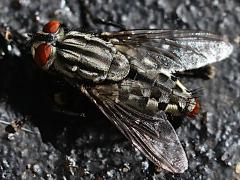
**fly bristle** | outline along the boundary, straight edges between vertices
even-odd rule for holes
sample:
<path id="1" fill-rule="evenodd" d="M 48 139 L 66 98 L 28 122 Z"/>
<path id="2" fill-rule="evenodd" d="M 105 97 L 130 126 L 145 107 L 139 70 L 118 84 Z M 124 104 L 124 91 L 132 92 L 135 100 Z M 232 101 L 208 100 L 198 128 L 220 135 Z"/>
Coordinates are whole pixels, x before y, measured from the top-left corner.
<path id="1" fill-rule="evenodd" d="M 189 92 L 191 93 L 193 98 L 199 98 L 203 95 L 204 91 L 204 89 L 202 88 L 196 88 L 198 89 L 194 89 Z"/>

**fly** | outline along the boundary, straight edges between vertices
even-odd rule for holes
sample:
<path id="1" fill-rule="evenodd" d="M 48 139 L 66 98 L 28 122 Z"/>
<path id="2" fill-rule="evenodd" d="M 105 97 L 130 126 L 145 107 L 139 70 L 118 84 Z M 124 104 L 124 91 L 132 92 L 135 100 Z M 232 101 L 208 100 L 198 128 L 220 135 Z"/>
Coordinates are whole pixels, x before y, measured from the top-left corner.
<path id="1" fill-rule="evenodd" d="M 175 173 L 183 173 L 188 167 L 188 161 L 182 146 L 174 129 L 168 120 L 169 115 L 173 117 L 186 116 L 193 119 L 199 112 L 200 106 L 198 95 L 195 92 L 187 89 L 172 73 L 195 69 L 219 61 L 228 57 L 231 53 L 233 49 L 232 45 L 223 37 L 209 32 L 192 30 L 127 30 L 116 32 L 88 33 L 76 30 L 65 28 L 57 21 L 51 21 L 43 27 L 43 31 L 35 34 L 32 38 L 31 42 L 32 54 L 35 62 L 43 69 L 47 71 L 60 76 L 87 96 L 105 115 L 132 143 L 136 147 L 150 160 L 156 165 L 162 168 Z"/>

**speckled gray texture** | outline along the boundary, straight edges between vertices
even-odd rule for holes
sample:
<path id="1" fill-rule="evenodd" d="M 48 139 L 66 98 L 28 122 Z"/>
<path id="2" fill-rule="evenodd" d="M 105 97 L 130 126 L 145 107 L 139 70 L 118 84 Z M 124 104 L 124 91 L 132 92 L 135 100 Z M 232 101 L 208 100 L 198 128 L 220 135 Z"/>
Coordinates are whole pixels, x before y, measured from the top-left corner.
<path id="1" fill-rule="evenodd" d="M 31 57 L 23 48 L 24 42 L 19 40 L 13 52 L 0 55 L 0 93 L 1 97 L 0 110 L 0 119 L 8 121 L 18 119 L 25 115 L 31 115 L 30 121 L 25 127 L 41 133 L 32 134 L 21 131 L 12 138 L 8 137 L 4 130 L 4 125 L 0 124 L 0 179 L 105 179 L 194 179 L 229 179 L 240 178 L 240 175 L 235 173 L 236 164 L 240 162 L 240 65 L 239 45 L 235 43 L 235 52 L 226 60 L 216 64 L 216 78 L 208 80 L 183 78 L 187 87 L 194 89 L 200 87 L 204 89 L 202 97 L 202 116 L 195 120 L 189 121 L 184 120 L 182 125 L 176 130 L 187 154 L 189 162 L 189 169 L 183 174 L 173 174 L 163 171 L 157 172 L 154 166 L 127 141 L 110 122 L 83 97 L 78 97 L 78 91 L 69 88 L 60 81 L 52 78 L 37 69 L 32 62 Z M 240 4 L 238 0 L 220 1 L 201 0 L 196 1 L 142 0 L 137 1 L 123 0 L 119 1 L 101 0 L 94 0 L 90 5 L 90 10 L 94 15 L 105 19 L 110 17 L 115 21 L 125 25 L 130 28 L 182 28 L 207 30 L 227 35 L 233 40 L 239 40 L 240 30 Z M 76 27 L 82 27 L 81 6 L 78 0 L 68 1 L 50 1 L 44 0 L 35 1 L 25 0 L 0 0 L 0 23 L 22 34 L 39 30 L 49 19 L 57 19 L 69 26 Z M 51 96 L 62 91 L 70 93 L 72 97 L 70 103 L 78 100 L 72 109 L 80 111 L 80 117 L 65 115 L 55 112 Z M 115 28 L 90 23 L 92 29 L 110 30 Z M 5 44 L 1 42 L 0 49 L 4 49 Z M 19 48 L 21 54 L 17 53 Z"/>

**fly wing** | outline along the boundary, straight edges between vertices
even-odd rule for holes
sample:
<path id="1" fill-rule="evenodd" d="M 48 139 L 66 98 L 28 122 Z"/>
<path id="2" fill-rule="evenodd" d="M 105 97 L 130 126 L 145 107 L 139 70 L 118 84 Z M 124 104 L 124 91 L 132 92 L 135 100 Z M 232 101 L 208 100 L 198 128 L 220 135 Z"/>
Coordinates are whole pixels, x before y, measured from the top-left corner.
<path id="1" fill-rule="evenodd" d="M 174 129 L 167 119 L 165 113 L 161 110 L 156 116 L 150 116 L 142 113 L 130 107 L 117 99 L 118 93 L 115 85 L 99 85 L 95 88 L 89 88 L 82 87 L 82 91 L 95 103 L 111 122 L 113 122 L 126 137 L 150 160 L 158 166 L 169 171 L 176 173 L 183 173 L 188 167 L 188 163 L 186 155 L 178 138 Z"/>
<path id="2" fill-rule="evenodd" d="M 233 47 L 225 37 L 211 33 L 202 31 L 190 30 L 126 30 L 128 31 L 112 32 L 102 32 L 101 37 L 106 39 L 112 42 L 119 51 L 128 56 L 131 60 L 132 64 L 140 68 L 142 67 L 152 69 L 156 69 L 163 68 L 167 69 L 171 72 L 189 70 L 198 68 L 226 58 L 232 53 Z"/>

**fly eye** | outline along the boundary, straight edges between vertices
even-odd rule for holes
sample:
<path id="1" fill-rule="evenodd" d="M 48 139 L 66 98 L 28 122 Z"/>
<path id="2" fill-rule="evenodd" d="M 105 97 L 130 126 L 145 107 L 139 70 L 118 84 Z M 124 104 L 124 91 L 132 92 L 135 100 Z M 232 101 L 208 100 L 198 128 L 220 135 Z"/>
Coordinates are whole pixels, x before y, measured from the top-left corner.
<path id="1" fill-rule="evenodd" d="M 52 48 L 51 45 L 50 45 L 46 43 L 43 43 L 39 45 L 35 50 L 34 59 L 37 64 L 41 67 L 46 65 L 50 57 L 52 52 Z"/>
<path id="2" fill-rule="evenodd" d="M 58 31 L 60 24 L 60 22 L 55 20 L 53 20 L 44 25 L 43 30 L 43 32 L 48 33 L 56 33 Z"/>

